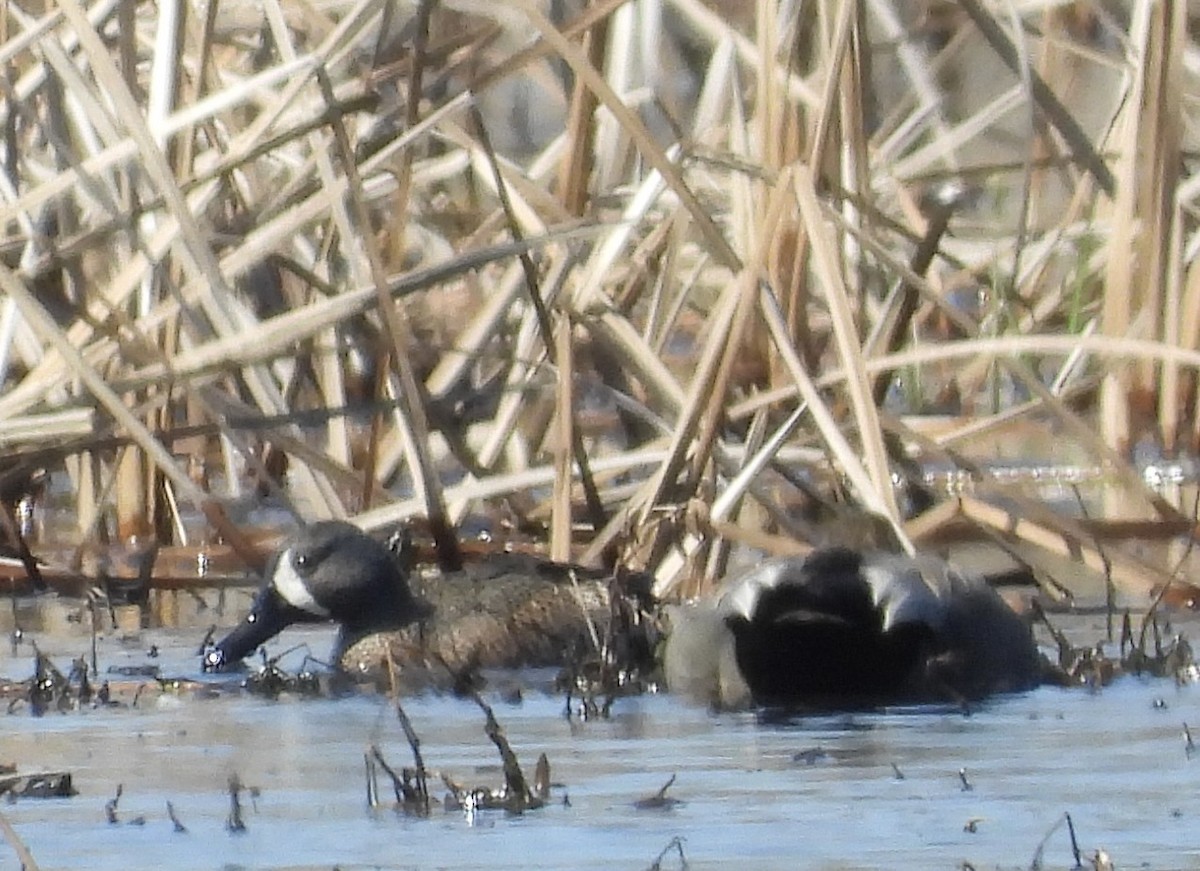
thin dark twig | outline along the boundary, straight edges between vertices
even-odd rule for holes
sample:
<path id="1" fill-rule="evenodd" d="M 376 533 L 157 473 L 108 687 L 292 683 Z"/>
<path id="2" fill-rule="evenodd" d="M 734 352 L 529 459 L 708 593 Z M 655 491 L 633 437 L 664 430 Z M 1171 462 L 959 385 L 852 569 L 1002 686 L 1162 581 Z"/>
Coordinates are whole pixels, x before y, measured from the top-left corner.
<path id="1" fill-rule="evenodd" d="M 429 799 L 427 785 L 427 772 L 420 749 L 420 741 L 404 709 L 397 700 L 396 707 L 398 717 L 413 755 L 418 793 L 421 799 L 427 803 Z"/>
<path id="2" fill-rule="evenodd" d="M 531 303 L 533 307 L 546 354 L 552 365 L 557 365 L 557 356 L 551 316 L 542 297 L 535 264 L 526 250 L 517 255 L 522 266 Z M 506 183 L 487 131 L 486 124 L 475 102 L 471 102 L 470 108 L 480 142 L 493 173 L 500 202 L 508 221 L 509 231 L 517 243 L 523 242 L 523 235 L 513 210 Z M 580 429 L 577 425 L 571 425 L 571 449 L 578 469 L 590 518 L 596 529 L 602 529 L 607 521 L 602 502 L 588 460 Z M 574 409 L 568 409 L 566 413 L 574 415 Z"/>
<path id="3" fill-rule="evenodd" d="M 403 413 L 413 434 L 413 461 L 421 483 L 421 493 L 426 505 L 428 520 L 441 568 L 449 572 L 461 569 L 462 559 L 456 534 L 452 528 L 439 475 L 428 449 L 429 428 L 424 386 L 417 377 L 410 358 L 415 341 L 407 318 L 390 297 L 380 247 L 371 232 L 371 220 L 363 192 L 363 185 L 344 123 L 340 117 L 330 121 L 346 177 L 350 204 L 363 236 L 361 241 L 366 254 L 376 292 L 378 310 L 391 342 L 388 349 L 399 385 L 398 395 Z M 422 0 L 418 8 L 418 51 L 423 54 L 432 0 Z M 326 70 L 319 67 L 315 75 L 328 103 L 334 102 L 333 87 Z M 412 90 L 420 92 L 420 58 L 414 61 Z M 403 197 L 407 199 L 407 179 L 402 184 Z M 403 213 L 407 203 L 402 203 L 399 211 Z M 364 497 L 371 491 L 364 488 Z"/>
<path id="4" fill-rule="evenodd" d="M 114 797 L 107 801 L 104 807 L 106 819 L 108 823 L 114 825 L 118 823 L 117 810 L 119 802 L 123 792 L 123 784 L 118 784 L 116 790 Z"/>
<path id="5" fill-rule="evenodd" d="M 1142 619 L 1140 629 L 1138 646 L 1143 652 L 1148 622 L 1156 618 L 1159 607 L 1175 579 L 1179 577 L 1186 562 L 1196 545 L 1196 538 L 1195 534 L 1189 534 L 1186 547 L 1170 574 L 1167 582 L 1161 586 Z M 1200 490 L 1198 490 L 1193 502 L 1192 519 L 1200 515 Z"/>
<path id="6" fill-rule="evenodd" d="M 1078 842 L 1072 818 L 1068 811 L 1064 815 L 1070 836 L 1071 846 L 1074 862 L 1074 867 L 1078 868 L 1082 866 L 1081 851 Z"/>
<path id="7" fill-rule="evenodd" d="M 231 833 L 242 833 L 246 831 L 240 799 L 240 793 L 243 787 L 237 774 L 231 774 L 228 781 L 228 789 L 230 800 L 230 811 L 226 823 L 226 829 Z"/>
<path id="8" fill-rule="evenodd" d="M 661 871 L 662 862 L 665 858 L 672 850 L 677 850 L 681 869 L 687 869 L 689 866 L 683 848 L 684 838 L 680 836 L 674 836 L 660 852 L 648 868 L 648 871 Z"/>
<path id="9" fill-rule="evenodd" d="M 405 795 L 404 780 L 390 765 L 383 756 L 377 745 L 371 745 L 370 750 L 370 758 L 382 768 L 392 781 L 397 804 L 405 804 Z"/>
<path id="10" fill-rule="evenodd" d="M 1092 145 L 1086 133 L 1037 72 L 1029 69 L 1028 74 L 1033 97 L 1050 122 L 1060 133 L 1074 152 L 1076 157 L 1110 198 L 1115 194 L 1116 181 L 1111 171 Z M 971 18 L 984 37 L 1008 67 L 1017 75 L 1021 75 L 1021 63 L 1016 47 L 1008 36 L 987 10 L 976 0 L 962 0 L 961 6 Z"/>
<path id="11" fill-rule="evenodd" d="M 1099 535 L 1095 534 L 1093 538 L 1093 544 L 1103 564 L 1104 569 L 1106 600 L 1106 636 L 1109 643 L 1114 639 L 1114 626 L 1113 621 L 1116 608 L 1116 587 L 1113 577 L 1112 563 Z M 1071 488 L 1078 507 L 1084 520 L 1089 522 L 1092 518 L 1078 486 L 1072 483 Z"/>
<path id="12" fill-rule="evenodd" d="M 187 827 L 181 822 L 176 813 L 172 802 L 167 801 L 166 805 L 168 816 L 173 825 L 173 831 L 177 833 L 187 833 Z"/>

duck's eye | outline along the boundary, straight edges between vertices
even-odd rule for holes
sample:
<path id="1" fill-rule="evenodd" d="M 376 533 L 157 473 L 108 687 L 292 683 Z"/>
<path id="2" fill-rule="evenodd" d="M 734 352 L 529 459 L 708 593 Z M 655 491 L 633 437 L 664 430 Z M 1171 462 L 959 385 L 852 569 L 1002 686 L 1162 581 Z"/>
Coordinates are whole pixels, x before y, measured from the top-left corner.
<path id="1" fill-rule="evenodd" d="M 308 566 L 312 560 L 307 554 L 298 554 L 295 558 L 295 563 L 297 568 L 302 569 Z"/>

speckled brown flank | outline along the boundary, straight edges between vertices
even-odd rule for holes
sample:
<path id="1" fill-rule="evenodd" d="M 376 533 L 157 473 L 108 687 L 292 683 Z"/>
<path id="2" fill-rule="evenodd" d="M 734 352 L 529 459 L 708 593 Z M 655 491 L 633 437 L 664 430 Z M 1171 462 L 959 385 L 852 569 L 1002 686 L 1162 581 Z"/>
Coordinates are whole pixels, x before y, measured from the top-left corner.
<path id="1" fill-rule="evenodd" d="M 485 574 L 475 568 L 462 572 L 409 579 L 415 593 L 433 607 L 430 617 L 402 628 L 364 633 L 346 639 L 340 662 L 351 673 L 377 674 L 384 667 L 389 653 L 400 670 L 428 670 L 434 682 L 445 682 L 433 673 L 442 666 L 457 675 L 476 668 L 512 668 L 528 666 L 561 666 L 573 651 L 591 649 L 594 645 L 589 619 L 601 639 L 609 619 L 609 580 L 590 578 L 572 582 L 569 577 L 548 577 L 522 570 Z"/>

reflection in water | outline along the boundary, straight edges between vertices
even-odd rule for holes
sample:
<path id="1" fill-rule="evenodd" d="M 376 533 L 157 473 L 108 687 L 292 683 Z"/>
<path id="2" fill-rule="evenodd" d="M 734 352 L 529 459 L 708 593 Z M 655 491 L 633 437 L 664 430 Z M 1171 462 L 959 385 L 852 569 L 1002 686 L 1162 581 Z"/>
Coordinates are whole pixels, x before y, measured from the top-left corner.
<path id="1" fill-rule="evenodd" d="M 676 835 L 691 868 L 718 868 L 737 856 L 753 868 L 887 868 L 1028 867 L 1043 836 L 1069 811 L 1086 854 L 1103 847 L 1119 866 L 1200 865 L 1193 802 L 1196 773 L 1184 750 L 1183 722 L 1200 723 L 1197 688 L 1127 679 L 1097 694 L 1048 688 L 991 702 L 967 716 L 956 710 L 930 708 L 814 716 L 714 714 L 662 695 L 622 700 L 610 720 L 582 723 L 564 720 L 562 698 L 529 692 L 518 706 L 491 699 L 498 718 L 529 773 L 539 753 L 548 753 L 555 785 L 551 806 L 521 817 L 437 811 L 426 821 L 366 807 L 363 752 L 376 741 L 393 767 L 411 762 L 394 710 L 383 697 L 266 701 L 238 693 L 148 697 L 138 706 L 31 717 L 23 707 L 6 717 L 4 759 L 28 771 L 70 769 L 80 794 L 73 799 L 23 800 L 3 808 L 42 868 L 284 868 L 307 867 L 646 868 Z M 477 707 L 469 701 L 423 696 L 405 702 L 428 766 L 468 783 L 498 785 L 503 777 Z M 151 644 L 158 646 L 163 673 L 196 675 L 195 637 L 158 631 L 101 639 L 100 667 L 144 664 Z M 229 777 L 234 774 L 255 793 L 243 793 L 245 833 L 227 832 Z M 1045 868 L 1073 865 L 1065 826 L 1045 844 Z M 637 810 L 633 802 L 658 790 L 674 774 L 670 796 L 683 802 L 669 809 Z M 88 633 L 37 640 L 42 647 L 78 656 Z M 28 675 L 28 644 L 14 661 L 5 649 L 0 674 Z M 289 638 L 327 652 L 332 632 L 315 629 Z M 103 807 L 123 787 L 115 824 L 107 823 Z M 168 800 L 188 832 L 176 833 L 167 813 Z M 662 867 L 679 867 L 677 853 L 667 852 Z M 964 769 L 973 788 L 964 790 L 959 771 Z"/>

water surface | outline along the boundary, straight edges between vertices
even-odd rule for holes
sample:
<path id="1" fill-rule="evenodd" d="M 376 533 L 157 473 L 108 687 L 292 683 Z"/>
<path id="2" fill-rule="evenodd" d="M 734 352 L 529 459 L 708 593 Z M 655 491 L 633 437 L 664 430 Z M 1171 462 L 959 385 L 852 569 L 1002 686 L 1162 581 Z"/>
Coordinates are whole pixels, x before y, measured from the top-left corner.
<path id="1" fill-rule="evenodd" d="M 5 719 L 4 759 L 25 771 L 71 770 L 79 795 L 71 799 L 21 800 L 2 809 L 43 869 L 402 868 L 647 868 L 673 838 L 680 838 L 689 868 L 718 868 L 734 857 L 755 868 L 1028 868 L 1041 841 L 1070 812 L 1085 859 L 1102 847 L 1119 867 L 1200 868 L 1200 823 L 1194 799 L 1200 770 L 1185 750 L 1184 723 L 1200 723 L 1198 688 L 1129 678 L 1099 692 L 1050 688 L 992 700 L 970 712 L 928 708 L 801 717 L 713 713 L 661 694 L 620 700 L 610 719 L 585 722 L 564 718 L 562 698 L 530 690 L 519 705 L 487 695 L 529 774 L 539 753 L 547 753 L 556 785 L 550 806 L 521 816 L 437 810 L 426 820 L 367 805 L 363 755 L 376 742 L 394 767 L 412 763 L 391 702 L 381 697 L 266 700 L 218 684 L 216 693 L 145 696 L 134 706 L 34 715 L 18 704 Z M 467 784 L 500 785 L 502 776 L 479 709 L 471 701 L 428 695 L 403 700 L 429 766 Z M 167 673 L 196 675 L 195 632 L 153 630 L 99 640 L 100 667 L 154 662 Z M 228 778 L 235 773 L 258 797 L 245 796 L 245 832 L 228 832 Z M 1044 868 L 1067 868 L 1075 864 L 1066 827 L 1062 825 L 1045 840 Z M 30 673 L 28 644 L 0 656 L 0 674 L 23 677 Z M 638 810 L 633 802 L 656 791 L 674 774 L 671 809 Z M 306 641 L 315 653 L 329 650 L 331 629 L 287 633 L 285 644 Z M 84 653 L 84 634 L 38 639 L 60 655 Z M 116 825 L 107 823 L 104 806 L 122 785 Z M 176 833 L 166 814 L 168 800 L 188 832 Z M 661 867 L 680 868 L 679 855 L 671 850 Z M 4 852 L 0 867 L 18 867 L 13 852 Z M 146 658 L 151 643 L 162 655 Z"/>

